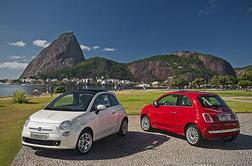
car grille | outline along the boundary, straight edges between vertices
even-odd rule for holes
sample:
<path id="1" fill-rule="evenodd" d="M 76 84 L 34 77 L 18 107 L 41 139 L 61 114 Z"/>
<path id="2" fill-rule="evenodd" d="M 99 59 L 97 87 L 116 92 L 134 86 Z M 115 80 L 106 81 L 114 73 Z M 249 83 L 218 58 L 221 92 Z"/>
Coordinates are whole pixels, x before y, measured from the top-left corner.
<path id="1" fill-rule="evenodd" d="M 25 143 L 35 144 L 39 145 L 54 146 L 59 146 L 61 142 L 62 141 L 52 140 L 41 140 L 33 139 L 25 137 L 22 138 Z"/>
<path id="2" fill-rule="evenodd" d="M 40 128 L 29 127 L 29 129 L 39 131 L 54 131 L 52 129 L 48 129 Z"/>

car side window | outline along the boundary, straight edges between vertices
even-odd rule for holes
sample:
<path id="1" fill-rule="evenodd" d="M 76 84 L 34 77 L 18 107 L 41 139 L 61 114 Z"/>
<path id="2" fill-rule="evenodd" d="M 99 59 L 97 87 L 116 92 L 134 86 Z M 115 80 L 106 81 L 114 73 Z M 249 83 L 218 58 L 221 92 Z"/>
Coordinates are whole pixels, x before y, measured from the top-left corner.
<path id="1" fill-rule="evenodd" d="M 117 99 L 116 100 L 115 96 L 111 95 L 109 95 L 111 106 L 115 106 L 120 104 L 119 103 Z"/>
<path id="2" fill-rule="evenodd" d="M 192 103 L 189 97 L 187 96 L 182 95 L 179 97 L 178 104 L 180 106 L 192 106 Z"/>
<path id="3" fill-rule="evenodd" d="M 96 110 L 94 109 L 99 105 L 104 105 L 106 108 L 111 106 L 111 104 L 110 99 L 108 94 L 101 94 L 103 95 L 99 95 L 95 100 L 93 105 L 92 110 Z"/>
<path id="4" fill-rule="evenodd" d="M 177 104 L 177 103 L 179 95 L 175 94 L 170 94 L 172 95 L 168 95 L 160 99 L 158 102 L 159 105 L 172 106 L 178 105 Z"/>

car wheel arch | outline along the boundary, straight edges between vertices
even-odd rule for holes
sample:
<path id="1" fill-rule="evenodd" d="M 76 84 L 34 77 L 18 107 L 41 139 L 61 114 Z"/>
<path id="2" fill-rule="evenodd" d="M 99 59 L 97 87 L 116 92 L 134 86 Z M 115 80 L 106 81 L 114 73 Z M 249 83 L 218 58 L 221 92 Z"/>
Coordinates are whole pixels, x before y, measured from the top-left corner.
<path id="1" fill-rule="evenodd" d="M 187 127 L 190 125 L 196 125 L 197 127 L 199 126 L 195 123 L 187 123 L 184 128 L 184 135 L 185 135 Z"/>
<path id="2" fill-rule="evenodd" d="M 147 113 L 143 113 L 141 116 L 141 118 L 145 116 L 148 116 L 146 117 L 150 118 L 150 115 Z"/>
<path id="3" fill-rule="evenodd" d="M 88 131 L 91 132 L 93 138 L 93 133 L 94 135 L 92 128 L 90 127 L 86 127 L 82 130 L 80 131 L 82 132 L 80 132 L 77 140 L 76 143 L 75 147 L 77 147 L 79 138 L 84 131 Z"/>
<path id="4" fill-rule="evenodd" d="M 91 127 L 85 127 L 82 131 L 82 132 L 86 130 L 86 131 L 90 131 L 93 137 L 94 132 L 93 134 L 93 131 Z"/>
<path id="5" fill-rule="evenodd" d="M 126 119 L 128 123 L 128 121 L 129 121 L 127 116 L 123 118 L 122 121 L 122 123 L 124 119 Z"/>

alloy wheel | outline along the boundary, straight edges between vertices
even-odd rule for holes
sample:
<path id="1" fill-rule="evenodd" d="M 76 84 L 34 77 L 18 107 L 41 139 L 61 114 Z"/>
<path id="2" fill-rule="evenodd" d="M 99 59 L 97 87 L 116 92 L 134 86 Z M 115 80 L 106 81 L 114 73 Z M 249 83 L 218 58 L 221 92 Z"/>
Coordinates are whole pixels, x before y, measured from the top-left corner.
<path id="1" fill-rule="evenodd" d="M 126 135 L 128 131 L 128 124 L 127 120 L 123 120 L 122 125 L 121 132 L 122 130 L 122 135 Z"/>
<path id="2" fill-rule="evenodd" d="M 78 143 L 78 149 L 82 154 L 83 152 L 83 154 L 88 152 L 92 146 L 93 141 L 92 138 L 91 134 L 87 132 L 84 132 L 80 137 Z"/>
<path id="3" fill-rule="evenodd" d="M 196 128 L 194 127 L 189 127 L 186 132 L 186 137 L 189 143 L 193 145 L 197 144 L 199 141 L 199 134 Z"/>
<path id="4" fill-rule="evenodd" d="M 150 122 L 149 118 L 145 116 L 141 119 L 141 126 L 144 131 L 146 131 L 150 130 L 151 125 Z"/>

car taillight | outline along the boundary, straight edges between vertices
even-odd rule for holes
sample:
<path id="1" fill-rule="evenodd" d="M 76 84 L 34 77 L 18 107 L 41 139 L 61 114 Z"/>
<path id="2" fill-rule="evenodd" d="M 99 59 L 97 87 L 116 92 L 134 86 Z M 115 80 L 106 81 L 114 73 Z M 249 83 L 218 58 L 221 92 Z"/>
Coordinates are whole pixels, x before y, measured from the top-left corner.
<path id="1" fill-rule="evenodd" d="M 213 121 L 212 117 L 207 113 L 202 113 L 203 118 L 205 122 L 210 123 L 214 122 Z"/>

